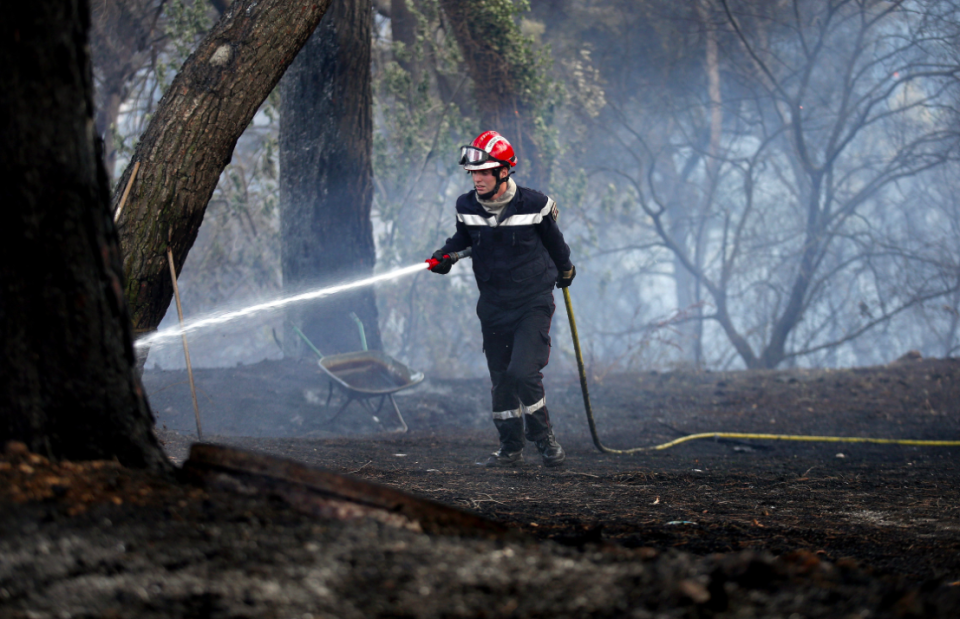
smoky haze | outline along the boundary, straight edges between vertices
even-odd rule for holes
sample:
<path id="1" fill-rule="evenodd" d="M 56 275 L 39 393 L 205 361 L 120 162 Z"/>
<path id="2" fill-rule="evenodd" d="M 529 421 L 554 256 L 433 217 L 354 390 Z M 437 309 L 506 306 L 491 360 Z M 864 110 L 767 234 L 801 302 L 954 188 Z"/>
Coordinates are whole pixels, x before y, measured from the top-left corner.
<path id="1" fill-rule="evenodd" d="M 935 358 L 954 355 L 960 318 L 957 88 L 960 12 L 955 2 L 772 3 L 756 1 L 534 1 L 511 17 L 519 36 L 507 59 L 526 70 L 511 77 L 518 90 L 538 93 L 538 101 L 519 110 L 530 116 L 540 169 L 550 170 L 540 189 L 554 198 L 578 274 L 571 291 L 587 365 L 595 378 L 622 371 L 864 366 L 887 363 L 912 349 Z M 480 93 L 466 68 L 451 24 L 435 1 L 375 2 L 371 34 L 373 190 L 371 220 L 378 274 L 422 262 L 454 232 L 454 200 L 471 185 L 456 163 L 457 148 L 488 127 L 481 125 Z M 282 294 L 278 91 L 270 97 L 240 142 L 220 182 L 179 280 L 186 318 L 274 299 Z M 374 288 L 382 347 L 386 353 L 437 380 L 487 375 L 474 308 L 478 294 L 468 260 L 443 278 L 425 272 Z M 153 51 L 131 70 L 108 136 L 121 166 L 178 60 L 218 15 L 211 4 L 168 3 L 154 26 Z M 190 337 L 194 367 L 225 367 L 284 357 L 284 315 L 272 313 Z M 569 375 L 576 371 L 566 317 L 558 294 L 549 374 Z M 174 341 L 151 349 L 147 369 L 182 369 L 183 349 Z M 101 52 L 96 69 L 98 87 L 105 88 L 116 69 Z M 521 160 L 514 179 L 525 186 L 534 162 Z M 110 21 L 112 13 L 94 6 L 95 18 Z M 177 324 L 173 307 L 159 328 Z"/>

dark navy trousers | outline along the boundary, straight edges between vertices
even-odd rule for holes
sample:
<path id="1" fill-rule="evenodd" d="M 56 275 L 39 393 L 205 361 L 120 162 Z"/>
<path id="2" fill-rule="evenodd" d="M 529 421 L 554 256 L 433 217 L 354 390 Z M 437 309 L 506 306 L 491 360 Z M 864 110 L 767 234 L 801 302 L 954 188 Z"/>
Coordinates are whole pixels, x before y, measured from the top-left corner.
<path id="1" fill-rule="evenodd" d="M 522 418 L 527 440 L 535 441 L 545 438 L 550 430 L 550 421 L 547 411 L 541 370 L 548 364 L 551 344 L 549 332 L 555 307 L 552 291 L 515 308 L 504 308 L 484 303 L 482 297 L 477 309 L 483 333 L 483 344 L 492 383 L 492 409 L 494 421 L 503 436 L 503 426 L 516 424 Z"/>

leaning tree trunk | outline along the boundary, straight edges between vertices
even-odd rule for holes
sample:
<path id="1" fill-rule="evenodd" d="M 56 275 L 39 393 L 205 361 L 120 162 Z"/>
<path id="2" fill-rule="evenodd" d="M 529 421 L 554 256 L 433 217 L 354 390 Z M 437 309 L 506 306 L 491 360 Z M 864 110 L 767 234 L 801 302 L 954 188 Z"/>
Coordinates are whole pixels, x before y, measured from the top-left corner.
<path id="1" fill-rule="evenodd" d="M 0 443 L 20 439 L 33 450 L 55 458 L 86 459 L 119 459 L 124 465 L 162 470 L 169 466 L 152 432 L 153 419 L 134 369 L 132 334 L 123 295 L 118 241 L 109 211 L 109 188 L 93 131 L 92 77 L 87 49 L 89 7 L 86 0 L 36 0 L 8 5 L 0 25 L 0 183 L 3 207 L 0 211 Z"/>
<path id="2" fill-rule="evenodd" d="M 494 130 L 505 136 L 515 149 L 520 163 L 518 172 L 523 178 L 523 185 L 544 190 L 550 177 L 541 157 L 541 151 L 536 139 L 535 110 L 538 102 L 529 100 L 530 96 L 522 81 L 531 77 L 531 60 L 517 53 L 509 56 L 503 48 L 520 39 L 518 27 L 511 20 L 501 17 L 505 10 L 502 4 L 512 0 L 497 0 L 490 2 L 455 0 L 440 0 L 440 4 L 453 30 L 465 62 L 468 73 L 474 84 L 475 98 L 481 117 L 481 131 Z"/>
<path id="3" fill-rule="evenodd" d="M 293 292 L 372 274 L 376 256 L 370 216 L 373 190 L 371 154 L 372 146 L 371 36 L 373 12 L 370 0 L 336 0 L 281 82 L 280 169 L 281 248 L 284 291 Z M 373 289 L 367 288 L 294 308 L 290 317 L 324 354 L 360 350 L 359 330 L 349 314 L 355 313 L 363 323 L 369 348 L 381 348 L 377 311 Z M 296 349 L 288 332 L 287 352 Z"/>
<path id="4" fill-rule="evenodd" d="M 241 134 L 315 28 L 329 5 L 329 0 L 235 0 L 187 60 L 159 104 L 154 117 L 138 144 L 130 164 L 116 186 L 125 187 L 135 162 L 142 163 L 119 222 L 124 262 L 125 292 L 136 332 L 155 329 L 169 306 L 173 290 L 165 254 L 170 245 L 178 272 L 196 238 L 209 200 Z M 116 192 L 115 208 L 123 191 Z"/>

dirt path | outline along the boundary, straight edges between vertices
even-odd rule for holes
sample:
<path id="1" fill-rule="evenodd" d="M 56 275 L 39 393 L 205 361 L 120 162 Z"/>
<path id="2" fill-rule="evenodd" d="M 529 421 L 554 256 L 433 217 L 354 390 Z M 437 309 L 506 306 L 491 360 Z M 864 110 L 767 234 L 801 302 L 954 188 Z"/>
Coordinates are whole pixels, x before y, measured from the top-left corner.
<path id="1" fill-rule="evenodd" d="M 557 471 L 541 467 L 531 445 L 524 465 L 514 470 L 486 470 L 472 464 L 496 445 L 486 414 L 486 384 L 481 380 L 435 383 L 398 399 L 412 431 L 406 435 L 384 434 L 359 407 L 330 427 L 318 422 L 335 409 L 314 405 L 309 418 L 293 434 L 327 436 L 333 429 L 347 434 L 338 438 L 220 437 L 216 440 L 381 482 L 509 523 L 537 537 L 573 543 L 602 540 L 626 547 L 678 548 L 701 555 L 757 548 L 779 554 L 801 549 L 831 560 L 849 559 L 879 572 L 919 579 L 942 578 L 960 581 L 960 448 L 742 441 L 696 441 L 664 451 L 624 457 L 599 454 L 592 446 L 584 423 L 578 385 L 571 380 L 548 385 L 548 398 L 558 434 L 569 453 L 568 463 Z M 662 443 L 687 433 L 721 431 L 942 439 L 960 439 L 960 361 L 925 360 L 843 371 L 812 371 L 620 375 L 593 384 L 594 404 L 603 440 L 620 447 Z M 228 423 L 239 425 L 245 417 L 242 394 L 219 392 L 234 414 Z M 169 449 L 176 458 L 185 456 L 187 437 L 171 434 Z M 269 384 L 280 384 L 295 374 L 280 369 L 259 374 Z M 248 392 L 267 391 L 267 387 L 247 382 Z M 184 406 L 171 399 L 163 401 L 169 407 Z"/>
<path id="2" fill-rule="evenodd" d="M 676 453 L 648 455 L 624 459 L 596 454 L 587 444 L 569 444 L 569 462 L 561 469 L 547 469 L 534 462 L 509 470 L 490 470 L 472 465 L 470 456 L 480 455 L 476 446 L 483 438 L 476 432 L 476 438 L 432 436 L 357 440 L 222 439 L 224 443 L 281 456 L 388 485 L 442 502 L 470 509 L 536 536 L 575 545 L 604 541 L 628 547 L 678 548 L 701 555 L 752 549 L 782 554 L 801 549 L 831 561 L 848 560 L 887 573 L 923 580 L 934 578 L 960 579 L 960 490 L 957 454 L 902 448 L 845 447 L 844 458 L 836 458 L 837 449 L 778 447 L 750 452 L 733 451 L 738 445 L 707 444 L 677 448 Z"/>
<path id="3" fill-rule="evenodd" d="M 587 435 L 574 379 L 549 384 L 548 404 L 570 460 L 557 470 L 541 467 L 532 449 L 524 466 L 492 471 L 472 464 L 494 447 L 483 380 L 436 381 L 398 398 L 411 433 L 386 435 L 367 413 L 355 411 L 330 424 L 322 386 L 307 365 L 271 363 L 198 374 L 207 439 L 339 471 L 462 507 L 509 525 L 515 531 L 505 538 L 432 536 L 367 520 L 340 521 L 301 514 L 274 499 L 204 490 L 104 463 L 50 463 L 34 455 L 11 452 L 0 458 L 0 617 L 551 617 L 960 617 L 960 449 L 823 444 L 701 441 L 627 458 L 598 454 Z M 664 442 L 685 433 L 724 430 L 960 439 L 960 362 L 930 360 L 878 368 L 833 372 L 776 372 L 622 375 L 594 381 L 595 407 L 605 441 L 621 447 Z M 191 441 L 192 408 L 183 375 L 163 372 L 145 378 L 170 459 L 182 463 Z"/>

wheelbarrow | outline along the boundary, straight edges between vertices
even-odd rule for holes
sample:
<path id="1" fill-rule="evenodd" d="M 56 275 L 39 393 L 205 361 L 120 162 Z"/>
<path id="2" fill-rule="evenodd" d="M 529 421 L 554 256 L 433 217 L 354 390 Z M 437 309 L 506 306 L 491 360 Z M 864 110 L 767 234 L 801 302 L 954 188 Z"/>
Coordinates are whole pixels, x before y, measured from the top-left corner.
<path id="1" fill-rule="evenodd" d="M 381 427 L 380 415 L 385 403 L 389 401 L 400 425 L 394 432 L 406 433 L 408 429 L 395 400 L 393 394 L 416 385 L 423 381 L 425 375 L 421 372 L 416 372 L 380 351 L 368 350 L 324 356 L 297 327 L 293 326 L 294 331 L 303 339 L 319 358 L 319 367 L 326 375 L 330 384 L 326 406 L 330 405 L 335 387 L 342 391 L 344 400 L 339 409 L 326 423 L 332 423 L 355 401 L 361 404 Z M 371 401 L 378 398 L 379 402 L 375 408 Z"/>

